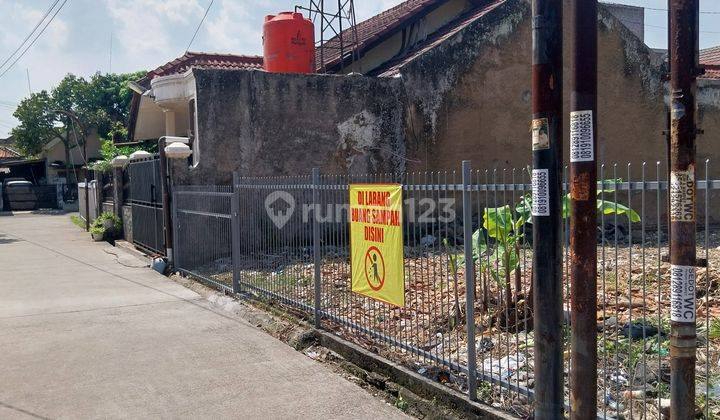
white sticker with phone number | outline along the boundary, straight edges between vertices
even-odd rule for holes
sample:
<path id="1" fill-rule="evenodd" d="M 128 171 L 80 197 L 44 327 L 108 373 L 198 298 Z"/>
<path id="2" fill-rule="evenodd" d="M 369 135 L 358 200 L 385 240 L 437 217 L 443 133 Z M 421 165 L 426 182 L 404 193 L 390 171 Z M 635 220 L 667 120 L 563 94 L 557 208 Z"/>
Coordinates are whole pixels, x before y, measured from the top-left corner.
<path id="1" fill-rule="evenodd" d="M 586 111 L 575 111 L 570 113 L 570 162 L 579 162 L 594 161 L 594 141 L 593 118 L 593 113 L 590 109 Z"/>
<path id="2" fill-rule="evenodd" d="M 671 283 L 671 320 L 677 322 L 695 322 L 696 318 L 696 278 L 695 267 L 689 266 L 671 265 L 670 271 Z"/>
<path id="3" fill-rule="evenodd" d="M 549 186 L 548 169 L 532 169 L 532 216 L 550 216 L 549 203 Z"/>

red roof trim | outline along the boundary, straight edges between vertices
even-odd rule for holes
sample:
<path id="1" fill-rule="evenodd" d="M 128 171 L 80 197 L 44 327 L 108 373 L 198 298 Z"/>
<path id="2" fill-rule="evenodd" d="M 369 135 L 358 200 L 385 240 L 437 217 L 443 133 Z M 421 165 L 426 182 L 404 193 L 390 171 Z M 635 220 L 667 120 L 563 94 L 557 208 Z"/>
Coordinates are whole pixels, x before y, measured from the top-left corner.
<path id="1" fill-rule="evenodd" d="M 183 73 L 192 68 L 211 68 L 244 69 L 262 69 L 263 65 L 263 56 L 258 56 L 195 52 L 188 52 L 181 56 L 147 73 L 148 74 L 137 82 L 144 86 L 149 87 L 148 82 L 156 77 L 169 75 Z"/>

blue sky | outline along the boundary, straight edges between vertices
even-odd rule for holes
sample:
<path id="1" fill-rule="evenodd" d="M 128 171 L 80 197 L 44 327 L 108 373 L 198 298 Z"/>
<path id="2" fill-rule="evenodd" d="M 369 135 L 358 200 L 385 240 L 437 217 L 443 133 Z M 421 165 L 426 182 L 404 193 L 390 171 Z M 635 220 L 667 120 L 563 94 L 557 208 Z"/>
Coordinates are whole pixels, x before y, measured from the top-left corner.
<path id="1" fill-rule="evenodd" d="M 35 45 L 0 80 L 0 137 L 5 137 L 16 122 L 12 116 L 14 105 L 29 93 L 26 71 L 30 74 L 30 87 L 33 91 L 52 88 L 67 72 L 85 76 L 110 70 L 110 42 L 112 33 L 112 72 L 124 72 L 154 68 L 182 54 L 186 47 L 210 0 L 67 0 L 65 6 Z M 307 0 L 215 0 L 206 20 L 190 50 L 247 54 L 261 54 L 261 26 L 264 15 L 290 9 L 296 4 L 308 4 Z M 53 2 L 49 0 L 0 0 L 0 63 L 13 52 L 32 29 Z M 666 48 L 666 11 L 646 10 L 646 43 L 652 47 Z M 720 14 L 702 14 L 701 20 L 701 49 L 720 44 Z M 400 2 L 402 0 L 356 0 L 356 15 L 362 20 Z M 667 8 L 667 0 L 616 0 L 614 2 L 654 8 Z M 701 0 L 701 11 L 720 12 L 720 3 L 716 0 Z"/>

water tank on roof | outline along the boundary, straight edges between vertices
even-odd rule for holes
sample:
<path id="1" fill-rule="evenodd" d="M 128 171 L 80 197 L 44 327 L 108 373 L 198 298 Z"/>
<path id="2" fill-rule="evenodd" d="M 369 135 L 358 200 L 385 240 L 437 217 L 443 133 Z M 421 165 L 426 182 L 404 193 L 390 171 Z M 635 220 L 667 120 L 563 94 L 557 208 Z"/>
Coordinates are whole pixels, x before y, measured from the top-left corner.
<path id="1" fill-rule="evenodd" d="M 264 69 L 269 72 L 292 73 L 311 73 L 315 71 L 314 24 L 300 13 L 288 12 L 283 12 L 276 15 L 269 15 L 265 17 L 263 28 Z"/>

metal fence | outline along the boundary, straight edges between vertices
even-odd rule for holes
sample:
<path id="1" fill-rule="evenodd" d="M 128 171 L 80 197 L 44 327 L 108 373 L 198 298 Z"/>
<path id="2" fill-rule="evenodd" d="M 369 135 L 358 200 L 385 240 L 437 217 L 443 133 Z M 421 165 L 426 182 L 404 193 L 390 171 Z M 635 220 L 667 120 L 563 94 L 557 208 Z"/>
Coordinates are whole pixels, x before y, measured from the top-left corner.
<path id="1" fill-rule="evenodd" d="M 12 211 L 46 209 L 58 209 L 60 204 L 58 200 L 57 187 L 54 185 L 18 185 L 16 186 L 9 186 L 0 192 L 3 196 L 1 201 L 7 209 Z M 0 211 L 4 209 L 0 208 Z"/>
<path id="2" fill-rule="evenodd" d="M 156 158 L 146 160 L 131 162 L 127 167 L 130 189 L 129 201 L 132 211 L 132 223 L 133 241 L 135 245 L 157 254 L 165 254 L 164 237 L 164 223 L 161 193 L 160 161 Z"/>
<path id="3" fill-rule="evenodd" d="M 253 293 L 310 316 L 318 314 L 325 329 L 401 363 L 430 378 L 468 393 L 468 376 L 478 378 L 478 398 L 522 417 L 532 413 L 534 377 L 532 294 L 532 225 L 528 222 L 530 182 L 526 169 L 508 170 L 475 170 L 464 183 L 460 172 L 426 172 L 359 176 L 329 175 L 264 178 L 234 178 L 233 186 L 202 186 L 176 188 L 173 195 L 176 265 L 179 270 L 228 291 Z M 668 346 L 670 294 L 666 211 L 667 193 L 666 167 L 655 165 L 600 166 L 598 233 L 598 400 L 601 418 L 661 418 L 669 403 L 669 350 Z M 403 190 L 404 271 L 405 307 L 396 307 L 350 291 L 350 257 L 348 223 L 348 185 L 354 183 L 400 183 Z M 717 229 L 720 180 L 710 180 L 708 162 L 698 170 L 698 251 L 703 267 L 697 270 L 698 326 L 698 407 L 708 419 L 720 413 L 720 283 L 717 266 L 720 261 L 720 235 Z M 570 301 L 568 239 L 565 234 L 564 283 L 565 373 L 569 368 Z M 564 232 L 569 231 L 569 221 L 565 216 Z M 566 381 L 566 399 L 571 385 Z"/>

